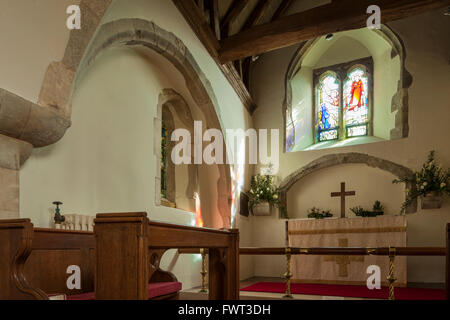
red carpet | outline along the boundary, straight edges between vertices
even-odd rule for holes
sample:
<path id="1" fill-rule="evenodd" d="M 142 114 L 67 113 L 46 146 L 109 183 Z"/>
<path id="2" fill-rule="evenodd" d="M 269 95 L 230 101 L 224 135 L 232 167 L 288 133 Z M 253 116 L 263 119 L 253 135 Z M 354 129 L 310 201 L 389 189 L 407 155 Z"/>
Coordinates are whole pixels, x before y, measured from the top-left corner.
<path id="1" fill-rule="evenodd" d="M 386 286 L 379 290 L 370 290 L 365 286 L 341 285 L 309 284 L 303 284 L 291 283 L 291 294 L 297 294 L 346 297 L 363 298 L 376 299 L 388 299 L 388 289 Z M 437 289 L 403 288 L 395 288 L 395 300 L 445 300 L 445 291 Z M 284 293 L 286 288 L 285 283 L 267 282 L 260 282 L 241 289 L 241 291 L 263 292 L 272 293 Z"/>

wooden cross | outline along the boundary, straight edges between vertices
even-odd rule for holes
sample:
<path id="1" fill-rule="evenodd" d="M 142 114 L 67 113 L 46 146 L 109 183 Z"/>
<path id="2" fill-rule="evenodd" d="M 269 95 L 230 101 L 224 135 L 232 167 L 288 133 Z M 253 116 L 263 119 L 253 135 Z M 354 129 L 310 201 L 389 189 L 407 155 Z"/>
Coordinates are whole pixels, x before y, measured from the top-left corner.
<path id="1" fill-rule="evenodd" d="M 345 182 L 342 182 L 341 185 L 341 192 L 335 192 L 331 193 L 331 197 L 341 197 L 341 218 L 345 218 L 345 197 L 348 196 L 355 196 L 357 192 L 353 191 L 345 191 Z"/>
<path id="2" fill-rule="evenodd" d="M 338 266 L 339 267 L 338 272 L 338 276 L 341 277 L 348 277 L 348 270 L 347 266 L 352 262 L 364 262 L 364 256 L 351 256 L 338 255 L 334 256 L 326 256 L 324 257 L 324 261 L 329 262 L 335 262 Z M 339 245 L 339 247 L 348 247 L 348 239 L 338 239 Z"/>

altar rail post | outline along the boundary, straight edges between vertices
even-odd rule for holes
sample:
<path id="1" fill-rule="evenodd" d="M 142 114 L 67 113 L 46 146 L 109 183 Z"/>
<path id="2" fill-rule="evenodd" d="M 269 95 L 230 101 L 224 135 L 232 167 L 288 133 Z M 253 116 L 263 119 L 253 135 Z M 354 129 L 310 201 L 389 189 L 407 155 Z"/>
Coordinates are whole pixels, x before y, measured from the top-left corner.
<path id="1" fill-rule="evenodd" d="M 390 284 L 389 291 L 389 299 L 394 300 L 394 285 L 395 281 L 394 272 L 394 261 L 396 256 L 446 256 L 447 265 L 446 268 L 446 283 L 447 299 L 449 299 L 448 290 L 449 292 L 449 247 L 450 245 L 448 240 L 450 223 L 447 227 L 447 248 L 443 247 L 399 247 L 395 248 L 391 247 L 375 248 L 350 248 L 325 247 L 321 248 L 305 248 L 291 247 L 289 251 L 287 252 L 286 248 L 240 248 L 240 255 L 325 255 L 373 255 L 388 256 L 390 259 L 390 270 L 388 279 Z M 287 288 L 286 292 L 289 292 L 289 281 L 287 281 Z"/>

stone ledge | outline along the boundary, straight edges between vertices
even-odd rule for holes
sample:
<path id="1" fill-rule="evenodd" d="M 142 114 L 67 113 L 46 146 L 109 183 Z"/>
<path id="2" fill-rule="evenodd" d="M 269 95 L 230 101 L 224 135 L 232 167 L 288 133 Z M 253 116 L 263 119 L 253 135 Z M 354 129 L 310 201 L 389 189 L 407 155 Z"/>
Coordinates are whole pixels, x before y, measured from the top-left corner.
<path id="1" fill-rule="evenodd" d="M 43 107 L 22 98 L 4 89 L 0 89 L 0 133 L 13 138 L 25 141 L 31 144 L 35 147 L 44 147 L 55 143 L 63 137 L 66 131 L 70 127 L 71 122 L 54 111 L 47 107 Z"/>

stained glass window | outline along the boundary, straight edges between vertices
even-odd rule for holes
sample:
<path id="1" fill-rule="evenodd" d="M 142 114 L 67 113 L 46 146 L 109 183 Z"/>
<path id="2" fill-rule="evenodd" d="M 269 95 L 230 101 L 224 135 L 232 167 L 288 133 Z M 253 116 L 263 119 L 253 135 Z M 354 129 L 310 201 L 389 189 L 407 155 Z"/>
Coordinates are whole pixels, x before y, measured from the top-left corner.
<path id="1" fill-rule="evenodd" d="M 339 138 L 339 133 L 340 101 L 340 83 L 337 77 L 331 73 L 327 73 L 322 76 L 318 83 L 316 102 L 317 100 L 316 116 L 317 136 L 318 134 L 317 140 L 320 141 L 334 140 Z"/>
<path id="2" fill-rule="evenodd" d="M 345 108 L 344 109 L 344 117 L 347 137 L 363 136 L 368 134 L 368 123 L 369 117 L 368 98 L 369 100 L 368 93 L 369 83 L 367 74 L 362 68 L 356 67 L 347 74 L 347 78 L 344 84 L 343 92 Z"/>
<path id="3" fill-rule="evenodd" d="M 369 57 L 351 62 L 314 70 L 315 96 L 315 130 L 316 142 L 320 142 L 334 140 L 341 140 L 354 137 L 369 135 L 371 131 L 370 107 L 370 95 L 372 83 L 373 60 Z"/>

